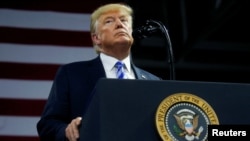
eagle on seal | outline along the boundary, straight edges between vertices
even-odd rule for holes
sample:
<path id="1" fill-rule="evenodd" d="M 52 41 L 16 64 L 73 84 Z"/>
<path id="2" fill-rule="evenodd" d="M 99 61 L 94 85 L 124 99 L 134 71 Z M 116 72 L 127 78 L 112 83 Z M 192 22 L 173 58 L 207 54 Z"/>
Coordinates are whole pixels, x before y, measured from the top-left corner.
<path id="1" fill-rule="evenodd" d="M 178 125 L 182 130 L 183 131 L 178 134 L 181 136 L 199 136 L 199 133 L 195 131 L 197 129 L 198 125 L 198 123 L 199 115 L 196 114 L 192 111 L 188 109 L 183 109 L 179 111 L 178 110 L 177 114 L 174 114 L 174 116 Z"/>

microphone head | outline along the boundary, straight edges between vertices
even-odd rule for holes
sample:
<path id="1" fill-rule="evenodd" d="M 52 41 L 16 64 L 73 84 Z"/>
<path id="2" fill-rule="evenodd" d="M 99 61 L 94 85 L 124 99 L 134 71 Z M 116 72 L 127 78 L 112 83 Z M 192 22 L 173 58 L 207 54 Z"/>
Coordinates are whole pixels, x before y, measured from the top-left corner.
<path id="1" fill-rule="evenodd" d="M 132 36 L 135 38 L 142 39 L 152 36 L 152 33 L 154 33 L 158 31 L 158 27 L 155 27 L 151 25 L 145 25 L 143 26 L 142 26 L 138 28 L 137 28 L 133 31 Z"/>

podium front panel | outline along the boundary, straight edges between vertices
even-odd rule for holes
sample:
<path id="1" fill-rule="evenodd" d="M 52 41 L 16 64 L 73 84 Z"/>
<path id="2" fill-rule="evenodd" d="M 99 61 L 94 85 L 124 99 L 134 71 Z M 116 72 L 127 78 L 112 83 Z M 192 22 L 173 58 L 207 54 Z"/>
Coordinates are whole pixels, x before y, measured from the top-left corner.
<path id="1" fill-rule="evenodd" d="M 147 141 L 160 141 L 162 140 L 156 128 L 155 118 L 156 116 L 156 111 L 159 105 L 167 96 L 178 93 L 190 93 L 200 97 L 210 104 L 216 113 L 219 120 L 219 124 L 250 124 L 250 115 L 249 111 L 250 103 L 249 101 L 250 97 L 250 84 L 211 82 L 183 81 L 169 80 L 156 81 L 150 80 L 128 80 L 106 79 L 101 79 L 97 84 L 88 108 L 84 116 L 80 130 L 80 141 L 136 141 L 140 140 Z"/>

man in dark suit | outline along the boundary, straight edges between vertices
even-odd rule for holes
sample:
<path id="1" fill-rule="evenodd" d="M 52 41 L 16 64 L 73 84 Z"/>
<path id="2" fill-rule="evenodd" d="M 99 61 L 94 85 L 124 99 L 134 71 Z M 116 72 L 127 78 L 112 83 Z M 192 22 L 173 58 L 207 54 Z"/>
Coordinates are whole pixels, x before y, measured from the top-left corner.
<path id="1" fill-rule="evenodd" d="M 79 62 L 75 62 L 61 66 L 57 73 L 51 89 L 51 91 L 40 120 L 37 124 L 38 133 L 41 141 L 64 141 L 62 140 L 76 141 L 79 137 L 79 132 L 78 128 L 81 122 L 84 118 L 83 114 L 86 108 L 95 85 L 100 78 L 117 78 L 116 73 L 116 67 L 114 67 L 117 61 L 120 61 L 124 63 L 123 68 L 124 72 L 122 76 L 126 79 L 162 80 L 160 78 L 148 72 L 137 67 L 132 62 L 130 52 L 134 40 L 132 36 L 132 20 L 133 10 L 128 5 L 118 4 L 107 4 L 96 9 L 91 16 L 91 21 L 90 30 L 93 43 L 95 49 L 98 54 L 98 57 L 92 60 Z"/>

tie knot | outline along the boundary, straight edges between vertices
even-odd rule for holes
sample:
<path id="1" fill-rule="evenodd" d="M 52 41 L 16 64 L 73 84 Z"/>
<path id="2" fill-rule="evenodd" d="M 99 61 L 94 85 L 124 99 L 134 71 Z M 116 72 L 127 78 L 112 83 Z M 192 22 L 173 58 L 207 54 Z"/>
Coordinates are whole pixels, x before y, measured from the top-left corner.
<path id="1" fill-rule="evenodd" d="M 115 66 L 117 69 L 121 69 L 124 65 L 124 63 L 120 61 L 118 61 L 115 65 Z"/>

